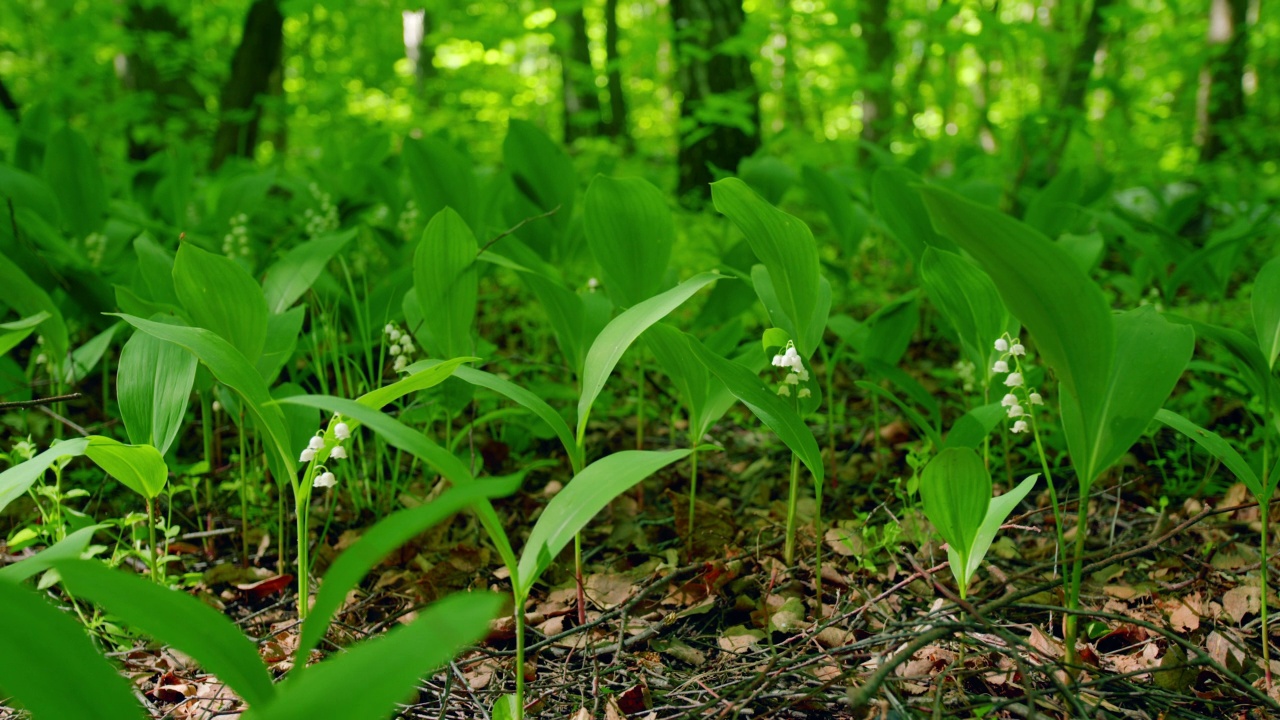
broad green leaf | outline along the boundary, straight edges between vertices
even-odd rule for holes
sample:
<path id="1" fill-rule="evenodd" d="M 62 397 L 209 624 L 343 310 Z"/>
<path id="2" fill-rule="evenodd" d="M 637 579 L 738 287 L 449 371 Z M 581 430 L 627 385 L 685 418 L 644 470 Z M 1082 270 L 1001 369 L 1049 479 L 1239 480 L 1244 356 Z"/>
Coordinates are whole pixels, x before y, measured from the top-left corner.
<path id="1" fill-rule="evenodd" d="M 494 704 L 491 711 L 492 720 L 520 720 L 523 716 L 523 709 L 519 707 L 519 702 L 516 696 L 512 694 L 508 694 L 500 697 Z"/>
<path id="2" fill-rule="evenodd" d="M 357 398 L 358 403 L 374 409 L 379 409 L 410 393 L 428 389 L 441 383 L 461 367 L 463 363 L 475 361 L 481 359 L 476 357 L 459 357 L 444 361 L 438 361 L 411 371 L 409 375 L 394 383 L 371 391 Z"/>
<path id="3" fill-rule="evenodd" d="M 251 707 L 244 715 L 245 720 L 313 720 L 317 718 L 341 718 L 345 720 L 382 720 L 395 714 L 395 708 L 414 688 L 419 679 L 450 660 L 463 648 L 483 638 L 488 631 L 489 624 L 502 607 L 503 599 L 495 594 L 462 592 L 453 594 L 419 611 L 417 619 L 380 637 L 359 643 L 321 663 L 293 673 L 278 687 L 275 699 L 266 705 Z"/>
<path id="4" fill-rule="evenodd" d="M 28 317 L 15 321 L 0 324 L 0 356 L 4 355 L 20 343 L 34 331 L 35 327 L 51 317 L 47 311 L 41 311 Z"/>
<path id="5" fill-rule="evenodd" d="M 82 455 L 89 444 L 89 438 L 77 438 L 57 443 L 30 459 L 0 473 L 0 512 L 15 499 L 24 495 L 27 491 L 52 464 L 62 458 Z"/>
<path id="6" fill-rule="evenodd" d="M 943 440 L 941 444 L 942 449 L 950 447 L 964 447 L 975 448 L 987 437 L 1006 415 L 1006 408 L 999 403 L 992 403 L 971 409 L 954 422 L 950 431 Z"/>
<path id="7" fill-rule="evenodd" d="M 274 315 L 285 312 L 309 289 L 335 255 L 356 236 L 356 229 L 321 236 L 297 245 L 271 266 L 266 272 L 262 288 L 269 312 Z"/>
<path id="8" fill-rule="evenodd" d="M 1105 241 L 1101 233 L 1094 231 L 1084 235 L 1066 234 L 1060 235 L 1054 242 L 1068 254 L 1081 270 L 1087 274 L 1091 274 L 1101 261 L 1106 249 Z"/>
<path id="9" fill-rule="evenodd" d="M 198 362 L 195 356 L 179 346 L 136 330 L 121 350 L 117 372 L 117 397 L 123 422 L 130 441 L 135 444 L 149 444 L 155 446 L 162 455 L 166 454 L 181 427 L 194 383 Z"/>
<path id="10" fill-rule="evenodd" d="M 498 481 L 489 481 L 454 487 L 435 499 L 414 508 L 401 510 L 386 517 L 365 531 L 357 541 L 339 554 L 325 574 L 311 610 L 304 623 L 295 657 L 297 667 L 304 667 L 312 649 L 318 645 L 349 593 L 369 571 L 394 550 L 418 535 L 481 499 L 506 496 L 517 491 L 523 475 Z"/>
<path id="11" fill-rule="evenodd" d="M 920 480 L 920 491 L 924 512 L 938 532 L 962 560 L 960 569 L 953 566 L 953 572 L 959 570 L 957 577 L 963 594 L 970 578 L 969 562 L 975 540 L 986 518 L 992 492 L 992 481 L 983 461 L 971 448 L 948 448 L 939 452 L 925 467 Z"/>
<path id="12" fill-rule="evenodd" d="M 1190 326 L 1198 338 L 1210 340 L 1216 343 L 1226 350 L 1236 362 L 1249 391 L 1260 397 L 1265 393 L 1278 391 L 1267 360 L 1256 342 L 1251 338 L 1238 331 L 1170 314 L 1166 316 L 1170 321 Z"/>
<path id="13" fill-rule="evenodd" d="M 534 584 L 576 534 L 611 501 L 660 469 L 689 455 L 690 449 L 667 451 L 621 451 L 601 458 L 576 475 L 548 504 L 531 531 L 520 558 L 516 597 L 521 600 L 527 597 Z"/>
<path id="14" fill-rule="evenodd" d="M 163 324 L 121 313 L 122 318 L 139 329 L 160 339 L 179 345 L 200 359 L 218 381 L 229 387 L 244 399 L 246 408 L 259 428 L 264 432 L 269 463 L 278 480 L 297 477 L 296 455 L 289 445 L 290 438 L 280 409 L 274 406 L 268 388 L 256 370 L 241 352 L 221 337 L 206 329 Z"/>
<path id="15" fill-rule="evenodd" d="M 865 364 L 878 363 L 891 367 L 897 366 L 906 352 L 919 324 L 920 313 L 918 292 L 913 290 L 900 296 L 882 307 L 870 316 L 864 324 L 866 335 L 858 346 L 859 352 Z"/>
<path id="16" fill-rule="evenodd" d="M 91 436 L 84 454 L 106 472 L 135 492 L 148 499 L 153 499 L 160 494 L 168 480 L 168 469 L 163 457 L 156 448 L 148 444 L 127 445 L 103 436 Z"/>
<path id="17" fill-rule="evenodd" d="M 147 716 L 134 698 L 129 684 L 107 660 L 99 654 L 86 635 L 84 627 L 68 613 L 59 610 L 19 583 L 0 581 L 0 644 L 0 691 L 17 699 L 35 720 L 66 720 L 84 718 L 99 720 L 139 720 Z"/>
<path id="18" fill-rule="evenodd" d="M 717 210 L 728 217 L 744 235 L 755 254 L 767 269 L 781 309 L 793 322 L 797 347 L 803 357 L 811 357 L 815 349 L 807 344 L 819 296 L 820 270 L 816 243 L 807 225 L 798 219 L 768 204 L 744 183 L 736 178 L 727 178 L 712 184 L 712 198 Z"/>
<path id="19" fill-rule="evenodd" d="M 436 136 L 428 136 L 421 138 L 406 138 L 403 147 L 402 161 L 408 171 L 412 189 L 422 217 L 432 217 L 446 207 L 452 208 L 474 229 L 478 231 L 479 189 L 471 161 L 446 140 Z"/>
<path id="20" fill-rule="evenodd" d="M 457 366 L 453 371 L 453 376 L 477 386 L 487 388 L 504 396 L 531 411 L 544 421 L 557 436 L 574 463 L 575 471 L 581 469 L 581 463 L 577 446 L 572 430 L 559 413 L 536 394 L 512 382 L 485 371 L 465 366 Z M 407 370 L 412 373 L 442 364 L 437 360 L 424 360 L 409 366 Z"/>
<path id="21" fill-rule="evenodd" d="M 98 524 L 82 528 L 68 535 L 60 541 L 29 557 L 0 569 L 0 582 L 20 583 L 51 568 L 58 560 L 77 559 L 84 553 L 96 531 L 110 526 L 103 524 Z"/>
<path id="22" fill-rule="evenodd" d="M 41 216 L 46 222 L 57 225 L 59 221 L 59 211 L 58 202 L 50 186 L 41 178 L 5 163 L 0 163 L 0 198 L 11 200 L 15 208 L 28 208 Z"/>
<path id="23" fill-rule="evenodd" d="M 565 287 L 557 281 L 538 273 L 523 273 L 521 277 L 536 297 L 550 324 L 563 358 L 563 364 L 580 375 L 587 344 L 591 339 L 585 337 L 585 310 L 582 297 Z"/>
<path id="24" fill-rule="evenodd" d="M 44 338 L 47 349 L 51 356 L 60 360 L 66 357 L 69 350 L 69 340 L 68 331 L 61 311 L 46 292 L 34 282 L 15 264 L 6 257 L 4 253 L 0 253 L 0 287 L 4 287 L 4 302 L 21 315 L 28 316 L 44 312 L 49 316 L 39 324 L 39 333 Z"/>
<path id="25" fill-rule="evenodd" d="M 506 166 L 519 190 L 543 212 L 559 208 L 549 220 L 563 233 L 573 216 L 574 199 L 577 191 L 577 176 L 572 162 L 563 148 L 530 122 L 511 119 L 503 146 L 503 155 Z"/>
<path id="26" fill-rule="evenodd" d="M 450 357 L 469 354 L 474 351 L 471 330 L 475 321 L 478 293 L 478 274 L 476 264 L 478 249 L 475 237 L 464 219 L 447 206 L 432 217 L 423 234 L 414 256 L 414 285 L 418 302 L 424 316 L 430 320 L 423 327 L 435 347 L 427 346 L 433 353 Z"/>
<path id="27" fill-rule="evenodd" d="M 267 337 L 261 353 L 255 363 L 255 367 L 261 377 L 269 384 L 275 381 L 282 369 L 294 354 L 307 311 L 307 306 L 300 305 L 288 309 L 282 313 L 270 315 L 267 322 Z"/>
<path id="28" fill-rule="evenodd" d="M 1252 299 L 1252 312 L 1257 340 L 1269 369 L 1274 369 L 1277 358 L 1280 354 L 1280 256 L 1264 264 L 1255 280 Z"/>
<path id="29" fill-rule="evenodd" d="M 852 201 L 849 191 L 828 173 L 812 166 L 805 165 L 801 171 L 805 187 L 810 199 L 824 211 L 835 235 L 840 249 L 844 257 L 855 257 L 859 246 L 866 232 L 868 220 L 864 211 Z"/>
<path id="30" fill-rule="evenodd" d="M 663 322 L 658 322 L 649 328 L 644 335 L 644 341 L 657 359 L 660 370 L 670 378 L 678 388 L 681 401 L 686 405 L 691 426 L 696 427 L 707 403 L 710 386 L 710 373 L 691 348 L 686 334 Z"/>
<path id="31" fill-rule="evenodd" d="M 972 578 L 975 574 L 1000 528 L 1033 487 L 1040 476 L 1036 473 L 1026 478 L 1007 493 L 990 500 L 986 515 L 978 532 L 974 538 L 968 555 L 967 578 Z"/>
<path id="32" fill-rule="evenodd" d="M 1024 222 L 1050 238 L 1055 239 L 1069 228 L 1079 211 L 1079 204 L 1083 195 L 1083 185 L 1079 168 L 1072 167 L 1058 174 L 1036 194 L 1028 205 L 1024 217 Z"/>
<path id="33" fill-rule="evenodd" d="M 690 348 L 711 373 L 720 379 L 734 396 L 740 400 L 794 452 L 809 470 L 816 484 L 822 484 L 824 469 L 819 448 L 812 432 L 789 402 L 784 400 L 752 371 L 712 352 L 694 337 L 688 335 Z"/>
<path id="34" fill-rule="evenodd" d="M 107 208 L 107 193 L 96 155 L 83 136 L 69 126 L 64 126 L 51 136 L 45 157 L 44 170 L 45 179 L 54 190 L 62 210 L 61 216 L 68 230 L 77 237 L 83 238 L 102 227 Z"/>
<path id="35" fill-rule="evenodd" d="M 976 367 L 983 368 L 984 377 L 989 377 L 994 342 L 1010 327 L 1010 320 L 998 290 L 989 277 L 971 261 L 957 254 L 931 247 L 925 250 L 920 266 L 921 284 L 938 309 L 956 331 L 966 356 Z"/>
<path id="36" fill-rule="evenodd" d="M 929 222 L 929 215 L 912 185 L 920 182 L 920 178 L 905 168 L 890 166 L 885 166 L 878 169 L 872 178 L 872 201 L 875 209 L 889 229 L 892 236 L 901 244 L 918 268 L 926 247 L 933 247 L 954 251 L 954 243 L 939 234 Z"/>
<path id="37" fill-rule="evenodd" d="M 241 633 L 237 626 L 217 610 L 185 593 L 169 589 L 141 577 L 109 568 L 96 560 L 63 560 L 55 565 L 65 584 L 76 595 L 90 600 L 132 627 L 195 658 L 204 670 L 215 675 L 252 706 L 268 703 L 276 692 L 271 679 L 259 656 L 256 645 Z"/>
<path id="38" fill-rule="evenodd" d="M 76 348 L 69 356 L 69 360 L 63 368 L 63 382 L 68 385 L 78 385 L 83 379 L 89 375 L 102 359 L 120 326 L 119 322 L 115 323 L 82 345 Z"/>
<path id="39" fill-rule="evenodd" d="M 1115 362 L 1106 393 L 1099 401 L 1098 422 L 1092 426 L 1082 424 L 1073 406 L 1064 402 L 1062 419 L 1074 465 L 1081 472 L 1082 488 L 1087 489 L 1094 478 L 1117 460 L 1138 440 L 1177 383 L 1194 349 L 1194 334 L 1190 327 L 1168 322 L 1150 306 L 1144 306 L 1115 316 Z M 1077 463 L 1079 440 L 1071 442 L 1081 434 L 1088 434 L 1084 446 L 1090 450 L 1085 464 Z"/>
<path id="40" fill-rule="evenodd" d="M 582 376 L 582 389 L 578 407 L 577 439 L 583 437 L 592 405 L 621 356 L 639 335 L 679 306 L 700 289 L 710 283 L 724 277 L 714 272 L 706 272 L 693 277 L 674 288 L 635 305 L 618 316 L 605 327 L 596 338 L 586 356 Z"/>
<path id="41" fill-rule="evenodd" d="M 266 342 L 268 310 L 262 290 L 254 279 L 234 260 L 202 250 L 189 241 L 180 246 L 174 263 L 173 278 L 176 294 L 194 325 L 211 331 L 232 345 L 251 363 L 255 364 Z"/>
<path id="42" fill-rule="evenodd" d="M 174 289 L 173 276 L 174 256 L 153 239 L 150 234 L 145 232 L 134 241 L 133 247 L 138 260 L 137 278 L 133 287 L 141 294 L 141 289 L 147 290 L 146 299 L 153 302 L 180 307 L 180 302 Z"/>
<path id="43" fill-rule="evenodd" d="M 653 185 L 641 178 L 612 178 L 597 174 L 587 189 L 584 208 L 584 227 L 589 248 L 600 266 L 606 290 L 620 306 L 630 307 L 654 295 L 660 287 L 670 258 L 675 231 L 671 212 L 664 195 Z"/>
<path id="44" fill-rule="evenodd" d="M 1229 442 L 1216 433 L 1200 426 L 1183 416 L 1167 409 L 1160 409 L 1155 415 L 1155 419 L 1176 430 L 1195 442 L 1229 469 L 1238 480 L 1246 485 L 1254 497 L 1265 503 L 1269 500 L 1278 479 L 1273 474 L 1269 479 L 1269 487 L 1264 487 L 1257 475 L 1244 459 Z"/>

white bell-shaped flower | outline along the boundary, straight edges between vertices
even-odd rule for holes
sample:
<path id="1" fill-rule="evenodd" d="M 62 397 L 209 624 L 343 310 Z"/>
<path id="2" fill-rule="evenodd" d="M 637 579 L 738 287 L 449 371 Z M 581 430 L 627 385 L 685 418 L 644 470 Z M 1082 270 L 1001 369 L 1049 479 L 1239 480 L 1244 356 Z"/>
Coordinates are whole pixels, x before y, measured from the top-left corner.
<path id="1" fill-rule="evenodd" d="M 1017 420 L 1012 427 L 1011 432 L 1016 433 L 1021 433 L 1029 431 L 1029 426 L 1025 420 Z"/>
<path id="2" fill-rule="evenodd" d="M 346 451 L 344 447 L 340 445 L 337 445 L 330 454 L 330 457 L 336 459 L 346 459 L 348 456 Z"/>
<path id="3" fill-rule="evenodd" d="M 1025 414 L 1023 408 L 1019 404 L 1014 404 L 1008 408 L 1008 417 L 1012 419 L 1020 417 Z"/>
<path id="4" fill-rule="evenodd" d="M 1025 356 L 1026 353 L 1025 348 L 1022 344 L 1016 342 L 1009 348 L 1009 353 L 1014 356 Z"/>
<path id="5" fill-rule="evenodd" d="M 320 488 L 328 488 L 336 485 L 336 476 L 331 472 L 327 470 L 313 479 L 313 487 Z"/>
<path id="6" fill-rule="evenodd" d="M 335 437 L 339 440 L 347 440 L 350 436 L 350 430 L 348 425 L 344 422 L 339 421 L 334 428 Z"/>
<path id="7" fill-rule="evenodd" d="M 1022 374 L 1018 372 L 1011 372 L 1004 382 L 1007 387 L 1020 387 L 1024 382 Z"/>
<path id="8" fill-rule="evenodd" d="M 1030 404 L 1035 405 L 1040 405 L 1044 404 L 1042 396 L 1037 392 L 1031 392 L 1029 395 L 1029 400 Z"/>
<path id="9" fill-rule="evenodd" d="M 300 462 L 305 463 L 311 462 L 315 458 L 316 451 L 308 447 L 301 452 L 299 460 Z"/>
<path id="10" fill-rule="evenodd" d="M 998 360 L 993 364 L 992 372 L 997 373 L 1002 373 L 1009 372 L 1009 368 L 1007 363 L 1003 360 Z"/>
<path id="11" fill-rule="evenodd" d="M 1001 403 L 1002 406 L 1009 407 L 1017 404 L 1018 400 L 1017 396 L 1012 393 L 1008 393 L 1002 398 Z"/>
<path id="12" fill-rule="evenodd" d="M 318 451 L 324 447 L 324 441 L 322 437 L 318 435 L 315 435 L 311 437 L 307 448 L 313 451 Z"/>
<path id="13" fill-rule="evenodd" d="M 1003 353 L 1009 351 L 1009 345 L 1007 341 L 1003 338 L 998 338 L 994 343 L 994 348 L 998 351 Z"/>

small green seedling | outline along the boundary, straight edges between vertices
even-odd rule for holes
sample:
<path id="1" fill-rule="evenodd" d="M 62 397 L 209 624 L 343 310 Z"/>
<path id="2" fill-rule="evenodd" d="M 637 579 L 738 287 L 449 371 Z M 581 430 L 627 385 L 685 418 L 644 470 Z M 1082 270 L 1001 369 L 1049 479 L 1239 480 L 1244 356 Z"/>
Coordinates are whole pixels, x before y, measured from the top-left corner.
<path id="1" fill-rule="evenodd" d="M 993 499 L 991 476 L 977 453 L 969 448 L 949 448 L 942 451 L 926 466 L 921 479 L 920 491 L 925 513 L 948 545 L 947 551 L 951 569 L 957 582 L 961 598 L 967 598 L 968 587 L 1002 524 L 1035 484 L 1039 474 L 1029 476 L 1008 493 Z"/>

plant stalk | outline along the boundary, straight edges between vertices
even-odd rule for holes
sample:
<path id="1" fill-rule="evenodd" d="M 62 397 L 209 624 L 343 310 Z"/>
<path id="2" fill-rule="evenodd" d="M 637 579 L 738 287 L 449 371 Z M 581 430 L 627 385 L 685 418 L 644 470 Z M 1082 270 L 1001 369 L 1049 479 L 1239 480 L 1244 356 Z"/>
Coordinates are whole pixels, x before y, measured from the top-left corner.
<path id="1" fill-rule="evenodd" d="M 792 566 L 794 562 L 796 527 L 796 516 L 798 488 L 799 462 L 798 456 L 793 452 L 791 465 L 787 511 L 784 558 L 788 567 Z"/>
<path id="2" fill-rule="evenodd" d="M 147 497 L 146 506 L 150 548 L 149 555 L 149 564 L 151 577 L 154 582 L 162 584 L 162 580 L 159 575 L 158 570 L 157 545 L 153 500 Z"/>

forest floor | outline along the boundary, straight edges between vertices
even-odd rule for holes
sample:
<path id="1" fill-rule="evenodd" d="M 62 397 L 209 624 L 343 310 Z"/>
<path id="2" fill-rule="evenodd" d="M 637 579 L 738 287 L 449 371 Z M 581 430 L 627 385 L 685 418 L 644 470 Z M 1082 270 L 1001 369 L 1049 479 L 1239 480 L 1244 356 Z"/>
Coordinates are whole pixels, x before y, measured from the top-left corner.
<path id="1" fill-rule="evenodd" d="M 611 505 L 584 533 L 584 605 L 580 605 L 569 551 L 526 606 L 529 710 L 543 718 L 1018 718 L 1280 718 L 1280 694 L 1260 676 L 1259 507 L 1240 486 L 1212 506 L 1194 499 L 1157 513 L 1159 484 L 1141 458 L 1093 488 L 1082 597 L 1083 670 L 1073 679 L 1062 668 L 1062 583 L 1048 493 L 1042 483 L 1007 523 L 963 602 L 959 599 L 942 550 L 899 478 L 909 477 L 904 426 L 894 421 L 880 428 L 880 444 L 863 428 L 838 433 L 824 505 L 827 531 L 818 543 L 812 529 L 813 501 L 801 502 L 801 535 L 793 568 L 782 560 L 787 456 L 770 453 L 768 436 L 748 431 L 721 438 L 725 451 L 702 453 L 696 532 L 687 529 L 688 465 L 670 467 Z M 327 652 L 413 618 L 416 607 L 453 592 L 474 588 L 510 592 L 501 563 L 485 544 L 477 521 L 464 514 L 416 539 L 382 564 L 349 599 L 328 637 Z M 292 577 L 276 573 L 275 549 L 265 533 L 249 568 L 238 562 L 238 533 L 226 532 L 180 541 L 172 550 L 185 554 L 186 570 L 205 573 L 198 592 L 237 621 L 277 672 L 288 670 L 298 634 Z M 514 626 L 510 616 L 494 622 L 489 638 L 422 683 L 400 710 L 403 718 L 487 718 L 495 699 L 513 689 Z M 223 685 L 171 649 L 141 646 L 116 655 L 158 718 L 235 718 L 244 707 Z M 338 502 L 327 519 L 317 511 L 317 574 L 374 519 L 354 516 Z M 494 504 L 520 537 L 560 482 L 552 471 L 529 476 L 524 493 Z M 634 429 L 621 425 L 594 433 L 595 447 L 634 445 Z M 401 501 L 422 501 L 442 488 L 425 477 Z M 647 447 L 665 447 L 669 428 L 649 427 Z M 1073 540 L 1075 503 L 1066 497 L 1067 540 Z M 213 527 L 238 528 L 237 517 L 209 518 Z M 996 483 L 1010 487 L 1002 470 Z"/>

